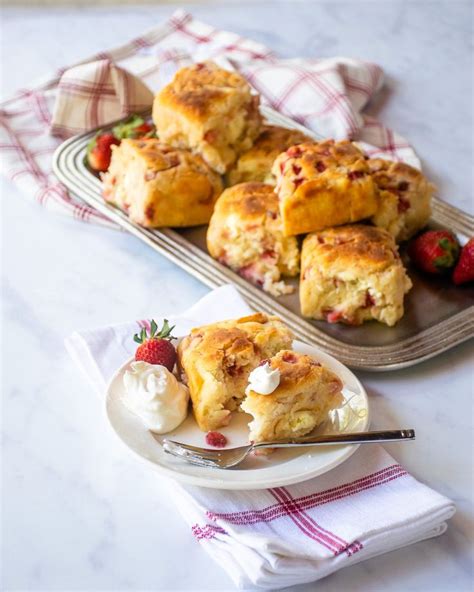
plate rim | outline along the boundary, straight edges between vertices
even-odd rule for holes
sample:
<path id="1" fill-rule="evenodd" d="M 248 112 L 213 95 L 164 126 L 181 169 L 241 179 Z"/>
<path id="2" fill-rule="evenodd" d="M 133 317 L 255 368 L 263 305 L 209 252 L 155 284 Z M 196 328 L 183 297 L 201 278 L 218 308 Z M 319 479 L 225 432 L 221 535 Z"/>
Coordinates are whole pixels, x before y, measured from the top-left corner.
<path id="1" fill-rule="evenodd" d="M 239 481 L 234 482 L 223 479 L 213 479 L 191 475 L 187 475 L 162 465 L 140 454 L 126 443 L 115 428 L 109 414 L 109 409 L 111 398 L 111 390 L 114 383 L 127 365 L 131 363 L 134 358 L 130 357 L 113 374 L 106 386 L 103 409 L 108 428 L 125 449 L 133 456 L 156 472 L 174 480 L 191 485 L 214 489 L 237 490 L 257 490 L 290 485 L 303 482 L 327 473 L 346 461 L 356 452 L 361 444 L 341 446 L 345 451 L 339 458 L 318 469 L 305 473 L 303 479 L 298 476 L 268 479 L 264 482 L 256 481 L 252 484 L 245 483 L 239 488 Z M 350 368 L 331 355 L 311 344 L 295 340 L 292 346 L 301 345 L 315 349 L 323 358 L 327 357 L 350 373 L 353 380 L 360 390 L 361 396 L 365 399 L 367 413 L 365 418 L 363 431 L 368 431 L 371 421 L 371 414 L 368 394 L 364 386 Z M 225 474 L 225 470 L 216 469 L 216 475 Z"/>

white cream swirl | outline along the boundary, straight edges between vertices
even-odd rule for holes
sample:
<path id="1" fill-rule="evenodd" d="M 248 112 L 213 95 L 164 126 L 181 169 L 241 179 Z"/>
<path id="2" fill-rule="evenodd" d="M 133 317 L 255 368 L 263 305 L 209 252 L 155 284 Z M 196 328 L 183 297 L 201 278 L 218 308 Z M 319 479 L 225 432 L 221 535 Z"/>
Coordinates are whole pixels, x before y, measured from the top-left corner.
<path id="1" fill-rule="evenodd" d="M 267 361 L 266 363 L 254 369 L 250 374 L 248 379 L 249 383 L 246 389 L 246 394 L 252 391 L 258 394 L 267 395 L 273 393 L 280 383 L 280 370 L 271 368 L 270 364 Z"/>
<path id="2" fill-rule="evenodd" d="M 126 371 L 123 377 L 125 392 L 122 398 L 124 404 L 130 411 L 142 419 L 147 428 L 156 433 L 166 433 L 177 427 L 186 418 L 189 398 L 189 391 L 187 387 L 178 381 L 174 375 L 161 365 L 154 365 L 141 361 L 131 362 L 130 369 Z"/>

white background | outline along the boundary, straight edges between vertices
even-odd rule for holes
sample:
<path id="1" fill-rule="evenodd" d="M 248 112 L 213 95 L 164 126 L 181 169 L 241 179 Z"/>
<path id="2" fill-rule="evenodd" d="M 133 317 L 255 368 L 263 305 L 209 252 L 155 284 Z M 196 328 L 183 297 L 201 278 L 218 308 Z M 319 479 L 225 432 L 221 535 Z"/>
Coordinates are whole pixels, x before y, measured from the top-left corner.
<path id="1" fill-rule="evenodd" d="M 175 511 L 171 500 L 160 493 L 160 479 L 126 455 L 106 428 L 101 403 L 87 387 L 64 351 L 62 339 L 76 329 L 183 310 L 207 292 L 207 288 L 130 236 L 51 215 L 19 194 L 11 184 L 2 180 L 3 311 L 2 468 L 2 588 L 6 590 L 179 590 L 200 591 L 233 589 L 227 575 L 207 556 Z M 387 84 L 369 110 L 411 140 L 422 158 L 426 173 L 438 184 L 441 197 L 472 213 L 472 3 L 448 0 L 444 2 L 285 2 L 192 6 L 193 14 L 209 23 L 257 39 L 286 56 L 354 56 L 378 62 L 387 72 Z M 473 513 L 472 504 L 472 427 L 473 405 L 472 347 L 467 344 L 412 369 L 384 374 L 357 373 L 370 392 L 374 428 L 413 427 L 418 431 L 416 443 L 388 447 L 391 453 L 418 478 L 456 501 L 458 511 L 444 536 L 365 562 L 317 583 L 318 592 L 354 591 L 458 591 L 471 590 Z M 172 6 L 67 10 L 4 9 L 2 31 L 2 91 L 5 96 L 34 82 L 39 75 L 135 36 L 171 14 Z M 310 592 L 316 585 L 294 587 L 293 592 Z"/>

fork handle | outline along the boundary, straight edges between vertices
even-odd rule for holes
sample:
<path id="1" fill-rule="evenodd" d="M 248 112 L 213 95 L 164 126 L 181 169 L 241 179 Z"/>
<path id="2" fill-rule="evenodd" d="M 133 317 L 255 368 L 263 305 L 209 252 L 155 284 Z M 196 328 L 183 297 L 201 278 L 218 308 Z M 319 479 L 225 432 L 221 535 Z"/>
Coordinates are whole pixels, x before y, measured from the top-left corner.
<path id="1" fill-rule="evenodd" d="M 253 448 L 284 448 L 319 445 L 329 445 L 352 444 L 376 442 L 389 442 L 411 440 L 415 440 L 415 432 L 412 428 L 411 429 L 395 430 L 377 431 L 361 432 L 316 436 L 309 436 L 298 438 L 293 438 L 271 442 L 262 442 L 254 444 Z"/>

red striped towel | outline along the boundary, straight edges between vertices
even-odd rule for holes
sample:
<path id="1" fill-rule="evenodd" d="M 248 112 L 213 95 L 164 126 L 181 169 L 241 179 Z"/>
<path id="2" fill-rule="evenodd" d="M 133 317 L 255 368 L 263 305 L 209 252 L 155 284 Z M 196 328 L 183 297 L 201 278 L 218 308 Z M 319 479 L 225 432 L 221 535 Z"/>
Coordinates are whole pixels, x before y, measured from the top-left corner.
<path id="1" fill-rule="evenodd" d="M 442 534 L 447 529 L 446 522 L 454 513 L 454 505 L 450 500 L 427 487 L 406 472 L 380 445 L 372 445 L 359 448 L 351 458 L 328 473 L 298 484 L 255 491 L 233 491 L 201 488 L 177 483 L 160 478 L 160 484 L 166 483 L 171 491 L 163 493 L 175 501 L 177 509 L 189 525 L 190 531 L 217 563 L 226 570 L 237 586 L 272 590 L 319 579 L 344 567 L 407 545 Z M 103 396 L 106 384 L 117 368 L 133 355 L 136 346 L 130 336 L 144 323 L 140 321 L 95 330 L 76 332 L 65 341 L 70 354 L 98 394 Z M 176 327 L 176 335 L 185 335 L 195 326 L 247 314 L 251 311 L 233 286 L 224 286 L 211 292 L 185 313 L 167 317 Z"/>
<path id="2" fill-rule="evenodd" d="M 323 137 L 350 138 L 366 143 L 369 154 L 419 165 L 419 161 L 407 141 L 374 119 L 363 114 L 364 107 L 383 84 L 383 71 L 375 64 L 348 58 L 283 60 L 263 45 L 233 33 L 216 29 L 198 21 L 184 11 L 177 11 L 166 23 L 119 47 L 90 57 L 76 64 L 63 68 L 47 81 L 33 88 L 21 91 L 0 105 L 0 160 L 4 173 L 18 184 L 21 190 L 45 207 L 83 220 L 114 226 L 105 217 L 70 194 L 53 176 L 51 166 L 51 156 L 63 137 L 99 126 L 136 110 L 149 103 L 153 95 L 146 90 L 157 91 L 177 69 L 194 61 L 212 60 L 229 64 L 238 69 L 262 95 L 265 103 L 305 125 Z"/>

